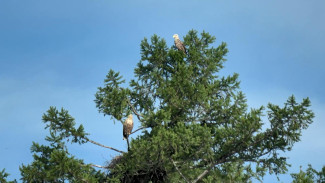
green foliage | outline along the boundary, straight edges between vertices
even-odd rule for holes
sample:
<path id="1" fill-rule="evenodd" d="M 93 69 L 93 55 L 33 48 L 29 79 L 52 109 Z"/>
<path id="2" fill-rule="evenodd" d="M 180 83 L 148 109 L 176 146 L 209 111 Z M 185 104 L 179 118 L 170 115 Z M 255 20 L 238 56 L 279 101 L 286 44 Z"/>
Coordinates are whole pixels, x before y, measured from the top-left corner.
<path id="1" fill-rule="evenodd" d="M 72 182 L 97 182 L 101 179 L 104 179 L 104 175 L 97 172 L 92 168 L 88 165 L 85 165 L 82 160 L 77 160 L 67 152 L 61 149 L 59 150 L 45 146 L 39 146 L 38 144 L 34 143 L 32 147 L 35 150 L 32 150 L 34 159 L 33 163 L 27 166 L 23 165 L 20 168 L 21 173 L 23 182 L 63 182 L 67 181 Z"/>
<path id="2" fill-rule="evenodd" d="M 238 73 L 226 77 L 218 75 L 218 71 L 222 68 L 227 52 L 226 44 L 222 43 L 215 48 L 210 45 L 216 41 L 214 37 L 205 32 L 200 35 L 192 29 L 184 38 L 184 43 L 187 49 L 187 55 L 173 47 L 169 49 L 165 40 L 156 35 L 152 36 L 151 40 L 145 39 L 141 42 L 141 59 L 135 70 L 136 79 L 130 80 L 130 88 L 122 88 L 118 85 L 113 86 L 121 91 L 114 96 L 121 96 L 118 107 L 122 106 L 123 111 L 127 111 L 129 99 L 137 112 L 142 113 L 141 125 L 151 130 L 145 130 L 143 135 L 131 140 L 131 149 L 116 166 L 110 169 L 110 178 L 126 182 L 137 180 L 160 182 L 172 182 L 178 180 L 189 180 L 211 182 L 233 180 L 238 182 L 247 181 L 253 176 L 259 179 L 268 171 L 275 174 L 287 172 L 286 158 L 279 155 L 280 151 L 290 151 L 294 143 L 300 140 L 301 130 L 306 129 L 312 121 L 313 113 L 309 110 L 310 102 L 308 97 L 298 104 L 294 96 L 289 97 L 283 108 L 273 104 L 267 104 L 267 110 L 263 107 L 248 110 L 244 94 L 239 89 Z M 114 107 L 113 103 L 97 102 L 97 107 L 109 109 Z M 270 127 L 261 129 L 264 123 L 261 119 L 262 115 L 267 115 Z M 98 101 L 104 101 L 105 97 L 97 97 L 102 93 L 111 93 L 101 88 L 96 96 Z M 252 170 L 249 165 L 255 163 L 256 170 Z M 108 111 L 100 110 L 106 115 L 113 115 Z M 126 112 L 121 116 L 127 116 Z M 233 168 L 237 167 L 238 172 Z"/>
<path id="3" fill-rule="evenodd" d="M 67 138 L 67 141 L 71 136 L 71 143 L 78 143 L 80 144 L 85 143 L 87 138 L 82 125 L 75 129 L 75 123 L 73 118 L 69 115 L 67 111 L 62 108 L 60 112 L 54 107 L 50 107 L 46 114 L 43 115 L 43 121 L 50 132 L 50 135 L 45 138 L 50 144 L 49 146 L 45 145 L 40 145 L 34 142 L 31 148 L 34 160 L 30 165 L 22 165 L 20 168 L 23 182 L 67 182 L 65 181 L 74 182 L 105 182 L 105 174 L 99 171 L 97 171 L 89 165 L 84 164 L 83 160 L 76 159 L 74 156 L 69 153 L 63 140 Z"/>
<path id="4" fill-rule="evenodd" d="M 251 170 L 249 166 L 245 166 L 241 163 L 226 163 L 223 165 L 218 169 L 212 170 L 210 174 L 205 178 L 204 177 L 203 182 L 208 183 L 237 183 L 248 182 L 246 183 L 253 182 L 249 179 L 253 176 Z"/>
<path id="5" fill-rule="evenodd" d="M 119 76 L 119 73 L 116 73 L 112 70 L 110 70 L 106 77 L 105 82 L 105 87 L 99 87 L 98 89 L 99 91 L 95 94 L 96 98 L 95 100 L 96 106 L 100 112 L 111 116 L 118 120 L 121 120 L 123 114 L 127 113 L 128 106 L 127 103 L 127 95 L 131 92 L 127 89 L 125 89 L 118 86 L 126 81 L 120 79 L 123 77 Z"/>
<path id="6" fill-rule="evenodd" d="M 12 181 L 7 181 L 7 177 L 10 175 L 4 171 L 6 170 L 4 168 L 1 172 L 0 170 L 0 183 L 17 183 L 17 181 L 16 180 Z"/>
<path id="7" fill-rule="evenodd" d="M 308 165 L 306 172 L 300 169 L 300 172 L 295 174 L 296 173 L 291 174 L 292 178 L 293 178 L 293 182 L 291 183 L 325 183 L 325 166 L 323 166 L 322 170 L 318 172 L 317 170 L 313 169 L 311 165 Z"/>
<path id="8" fill-rule="evenodd" d="M 250 182 L 252 177 L 260 179 L 268 172 L 277 174 L 287 172 L 286 157 L 279 156 L 279 152 L 290 151 L 295 142 L 300 141 L 301 131 L 310 125 L 315 114 L 309 109 L 311 101 L 307 98 L 298 103 L 293 95 L 282 106 L 269 103 L 266 108 L 262 106 L 255 109 L 248 109 L 245 96 L 239 89 L 239 75 L 235 73 L 229 76 L 221 76 L 217 74 L 223 67 L 228 50 L 224 42 L 214 48 L 215 37 L 203 31 L 199 36 L 198 31 L 192 30 L 183 38 L 187 53 L 177 50 L 176 46 L 169 47 L 164 39 L 154 35 L 149 40 L 145 38 L 141 43 L 141 59 L 134 71 L 136 77 L 130 81 L 128 88 L 119 73 L 111 70 L 107 74 L 103 87 L 99 87 L 95 97 L 96 106 L 100 112 L 116 120 L 120 121 L 132 112 L 138 117 L 144 130 L 140 136 L 130 138 L 130 150 L 117 156 L 109 165 L 107 175 L 90 167 L 69 153 L 65 144 L 65 140 L 80 144 L 90 141 L 82 125 L 76 128 L 74 119 L 62 108 L 60 112 L 52 106 L 43 116 L 43 120 L 50 133 L 45 139 L 51 144 L 47 146 L 34 143 L 31 149 L 35 160 L 29 165 L 20 167 L 23 182 L 26 182 L 136 182 Z M 261 121 L 265 114 L 269 120 Z M 6 174 L 2 173 L 4 178 Z"/>
<path id="9" fill-rule="evenodd" d="M 89 135 L 88 134 L 84 132 L 84 128 L 81 124 L 78 128 L 74 128 L 75 124 L 74 118 L 69 115 L 67 110 L 65 110 L 62 108 L 60 112 L 54 107 L 50 107 L 46 114 L 43 115 L 43 121 L 46 125 L 45 129 L 49 128 L 50 134 L 51 136 L 46 138 L 46 140 L 52 142 L 56 144 L 61 148 L 60 143 L 62 143 L 62 139 L 70 137 L 72 137 L 71 142 L 76 143 L 82 144 L 86 142 L 86 135 Z"/>

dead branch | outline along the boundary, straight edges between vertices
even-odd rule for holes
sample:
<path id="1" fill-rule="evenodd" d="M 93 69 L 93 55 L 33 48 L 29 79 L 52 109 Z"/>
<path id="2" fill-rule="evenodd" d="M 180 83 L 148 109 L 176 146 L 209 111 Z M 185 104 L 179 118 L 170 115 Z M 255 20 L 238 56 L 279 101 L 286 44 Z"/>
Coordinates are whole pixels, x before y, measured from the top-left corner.
<path id="1" fill-rule="evenodd" d="M 181 172 L 178 168 L 176 164 L 171 157 L 170 159 L 172 162 L 174 166 L 178 172 L 182 177 L 185 181 L 185 182 L 189 183 L 191 182 L 187 180 L 187 179 Z"/>
<path id="2" fill-rule="evenodd" d="M 191 182 L 194 183 L 195 183 L 202 179 L 205 175 L 209 173 L 209 172 L 215 165 L 226 162 L 226 158 L 222 158 L 222 159 L 218 161 L 215 163 L 211 163 L 206 170 L 205 170 L 193 181 Z"/>
<path id="3" fill-rule="evenodd" d="M 120 153 L 126 153 L 123 151 L 121 151 L 112 147 L 106 146 L 94 141 L 89 139 L 86 137 L 84 137 L 84 139 L 91 143 L 92 143 L 99 146 L 113 150 Z"/>
<path id="4" fill-rule="evenodd" d="M 91 166 L 99 168 L 107 169 L 107 167 L 105 166 L 98 165 L 92 164 L 88 164 Z"/>
<path id="5" fill-rule="evenodd" d="M 145 128 L 147 127 L 142 127 L 130 133 L 130 135 L 136 132 Z"/>

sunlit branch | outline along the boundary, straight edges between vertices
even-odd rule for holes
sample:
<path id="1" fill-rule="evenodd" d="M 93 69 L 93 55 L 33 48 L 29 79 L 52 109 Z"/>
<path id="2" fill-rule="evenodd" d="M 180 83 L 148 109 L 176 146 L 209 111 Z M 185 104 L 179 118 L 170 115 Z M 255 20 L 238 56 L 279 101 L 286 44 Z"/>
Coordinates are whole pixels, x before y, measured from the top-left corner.
<path id="1" fill-rule="evenodd" d="M 87 140 L 89 142 L 99 146 L 113 150 L 120 153 L 124 153 L 124 151 L 121 151 L 112 147 L 106 146 L 94 141 L 89 139 L 86 137 L 85 136 L 85 140 Z"/>
<path id="2" fill-rule="evenodd" d="M 89 164 L 90 166 L 100 168 L 107 169 L 107 167 L 105 166 L 97 165 L 93 164 Z"/>
<path id="3" fill-rule="evenodd" d="M 132 134 L 140 130 L 147 128 L 148 127 L 142 127 L 130 133 L 131 134 Z"/>
<path id="4" fill-rule="evenodd" d="M 185 181 L 185 182 L 189 183 L 191 182 L 187 180 L 187 179 L 181 172 L 178 168 L 176 164 L 171 157 L 170 159 L 172 162 L 175 168 Z"/>

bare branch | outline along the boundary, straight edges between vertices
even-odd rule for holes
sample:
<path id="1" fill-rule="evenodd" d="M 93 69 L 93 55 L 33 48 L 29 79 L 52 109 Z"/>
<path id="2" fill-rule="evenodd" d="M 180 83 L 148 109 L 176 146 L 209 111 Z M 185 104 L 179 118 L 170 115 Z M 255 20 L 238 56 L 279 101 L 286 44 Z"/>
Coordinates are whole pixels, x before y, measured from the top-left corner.
<path id="1" fill-rule="evenodd" d="M 107 167 L 99 165 L 91 164 L 88 165 L 99 168 L 107 169 Z"/>
<path id="2" fill-rule="evenodd" d="M 219 164 L 227 162 L 227 161 L 226 157 L 221 158 L 219 161 L 218 161 L 214 163 L 209 164 L 208 168 L 201 173 L 194 181 L 191 182 L 194 183 L 195 183 L 202 179 L 206 174 L 208 174 L 211 169 L 215 166 Z"/>
<path id="3" fill-rule="evenodd" d="M 181 173 L 176 164 L 171 157 L 170 159 L 172 162 L 174 166 L 178 172 L 182 177 L 185 181 L 185 182 L 189 183 L 191 182 L 187 180 L 185 176 Z"/>
<path id="4" fill-rule="evenodd" d="M 123 151 L 121 151 L 112 147 L 106 146 L 94 141 L 89 139 L 86 137 L 84 137 L 84 139 L 91 143 L 92 143 L 99 146 L 113 150 L 120 153 L 126 153 Z"/>
<path id="5" fill-rule="evenodd" d="M 94 164 L 91 163 L 89 164 L 80 163 L 80 165 L 84 167 L 89 166 L 100 168 L 107 169 L 108 167 Z"/>
<path id="6" fill-rule="evenodd" d="M 209 171 L 209 169 L 205 170 L 204 171 L 204 172 L 200 174 L 197 178 L 197 180 L 196 178 L 193 182 L 192 180 L 192 183 L 195 183 L 203 178 Z"/>
<path id="7" fill-rule="evenodd" d="M 136 132 L 145 128 L 148 128 L 146 127 L 142 127 L 130 133 L 130 135 Z"/>

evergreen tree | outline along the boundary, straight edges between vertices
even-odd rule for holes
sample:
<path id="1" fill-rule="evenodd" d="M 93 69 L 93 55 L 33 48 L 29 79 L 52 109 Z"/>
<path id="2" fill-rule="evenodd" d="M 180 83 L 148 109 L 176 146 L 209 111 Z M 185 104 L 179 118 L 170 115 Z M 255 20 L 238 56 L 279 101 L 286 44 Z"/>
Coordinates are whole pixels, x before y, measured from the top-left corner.
<path id="1" fill-rule="evenodd" d="M 130 81 L 128 88 L 119 72 L 109 71 L 104 82 L 104 86 L 98 88 L 95 101 L 99 112 L 109 116 L 118 121 L 123 121 L 129 113 L 133 113 L 141 123 L 142 134 L 137 137 L 130 135 L 130 150 L 125 152 L 91 141 L 81 125 L 77 128 L 73 119 L 65 109 L 58 111 L 55 107 L 51 107 L 43 116 L 43 120 L 50 132 L 46 140 L 50 142 L 49 146 L 33 143 L 34 162 L 20 167 L 23 182 L 129 182 L 249 182 L 253 176 L 261 180 L 266 172 L 278 174 L 287 172 L 286 157 L 279 156 L 280 152 L 290 151 L 294 143 L 299 141 L 302 129 L 306 129 L 312 122 L 314 114 L 309 108 L 311 103 L 308 98 L 303 99 L 301 103 L 297 102 L 294 96 L 290 96 L 283 106 L 268 103 L 266 108 L 262 106 L 256 109 L 248 109 L 245 96 L 240 90 L 239 85 L 238 74 L 227 76 L 218 75 L 219 70 L 223 68 L 227 52 L 226 43 L 222 43 L 216 47 L 212 46 L 216 39 L 208 33 L 203 32 L 199 35 L 196 30 L 192 30 L 183 38 L 187 53 L 177 50 L 175 46 L 168 47 L 165 40 L 154 34 L 149 41 L 146 37 L 141 43 L 141 59 L 135 70 L 135 78 Z M 65 140 L 81 144 L 89 142 L 120 152 L 106 168 L 108 173 L 94 170 L 93 165 L 86 165 L 68 152 L 65 144 Z M 268 121 L 262 121 L 263 114 L 267 116 Z M 263 124 L 269 124 L 267 129 Z"/>
<path id="2" fill-rule="evenodd" d="M 17 183 L 17 181 L 16 180 L 12 181 L 7 181 L 7 177 L 10 175 L 4 171 L 6 170 L 4 168 L 1 172 L 0 170 L 0 183 Z"/>
<path id="3" fill-rule="evenodd" d="M 313 169 L 311 165 L 309 165 L 305 173 L 303 170 L 302 171 L 300 166 L 300 171 L 299 173 L 295 173 L 291 174 L 292 178 L 293 178 L 293 182 L 291 183 L 325 183 L 325 166 L 323 166 L 322 170 L 318 172 L 317 170 Z"/>

